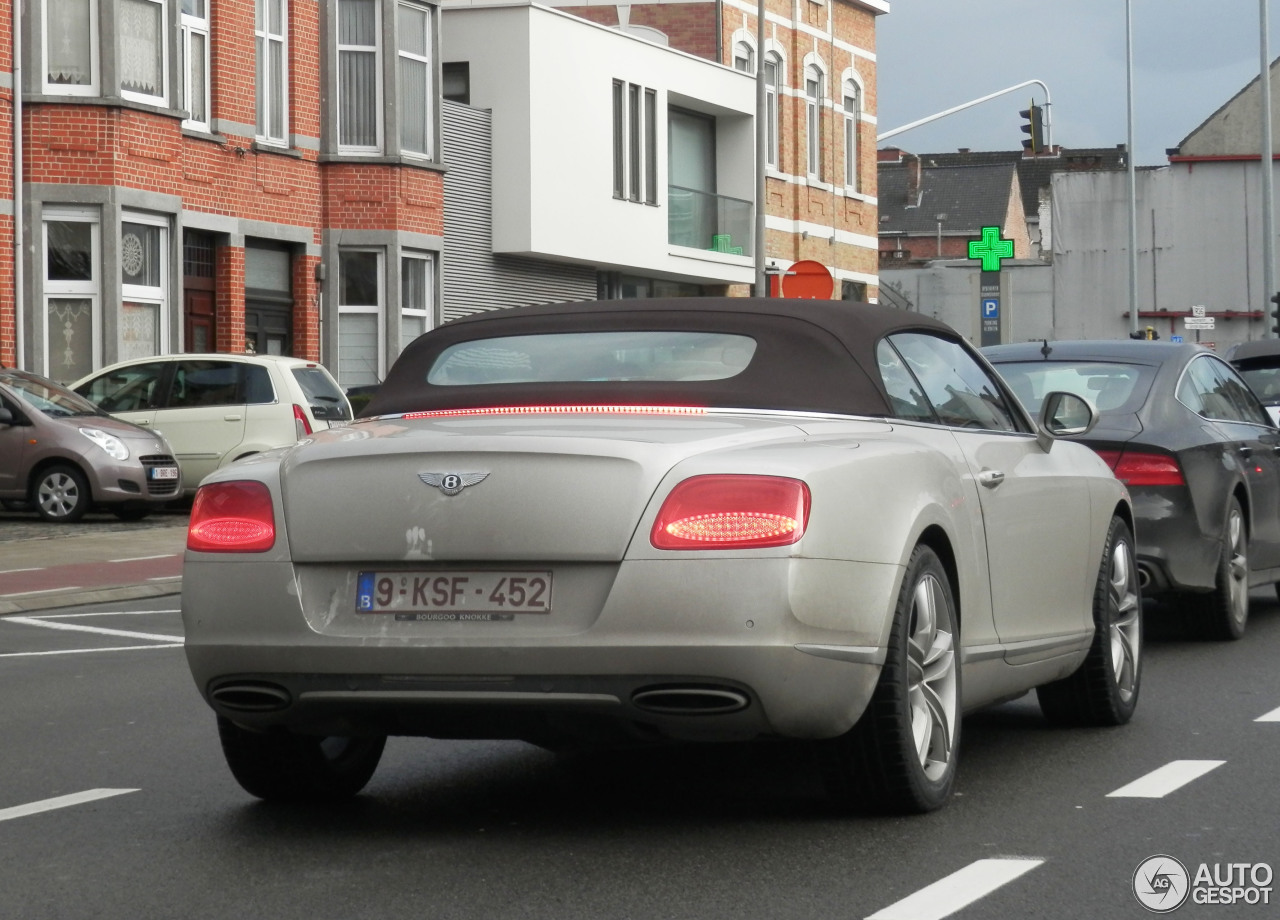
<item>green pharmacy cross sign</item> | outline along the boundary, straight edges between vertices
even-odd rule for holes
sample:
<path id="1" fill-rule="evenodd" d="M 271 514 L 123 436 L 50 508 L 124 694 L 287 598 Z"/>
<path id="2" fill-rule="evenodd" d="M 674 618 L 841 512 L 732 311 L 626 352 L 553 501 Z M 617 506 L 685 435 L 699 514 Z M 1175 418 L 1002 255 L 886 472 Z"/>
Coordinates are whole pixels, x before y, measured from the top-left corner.
<path id="1" fill-rule="evenodd" d="M 1014 254 L 1014 246 L 1013 241 L 1000 238 L 1000 227 L 984 227 L 981 232 L 982 236 L 981 240 L 971 240 L 968 244 L 969 259 L 981 259 L 982 271 L 999 271 L 1001 267 L 1000 263 L 1002 259 L 1012 258 Z"/>

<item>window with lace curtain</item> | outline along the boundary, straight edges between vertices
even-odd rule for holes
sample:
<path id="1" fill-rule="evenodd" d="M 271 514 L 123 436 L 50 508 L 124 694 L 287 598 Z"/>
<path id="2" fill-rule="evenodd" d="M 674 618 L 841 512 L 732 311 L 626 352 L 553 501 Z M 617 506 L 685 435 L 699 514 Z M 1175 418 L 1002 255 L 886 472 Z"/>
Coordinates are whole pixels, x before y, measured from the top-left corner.
<path id="1" fill-rule="evenodd" d="M 41 7 L 43 16 L 43 93 L 59 95 L 98 95 L 100 91 L 98 80 L 98 0 L 45 0 Z"/>
<path id="2" fill-rule="evenodd" d="M 121 95 L 125 98 L 157 105 L 168 105 L 165 76 L 167 68 L 167 4 L 160 0 L 117 0 L 115 7 L 118 44 L 118 65 Z"/>

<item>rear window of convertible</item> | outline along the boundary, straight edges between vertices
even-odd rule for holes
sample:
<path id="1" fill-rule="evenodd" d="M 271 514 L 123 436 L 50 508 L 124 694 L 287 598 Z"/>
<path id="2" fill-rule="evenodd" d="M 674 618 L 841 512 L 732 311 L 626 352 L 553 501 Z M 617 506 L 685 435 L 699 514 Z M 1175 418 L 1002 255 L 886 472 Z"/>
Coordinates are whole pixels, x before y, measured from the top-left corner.
<path id="1" fill-rule="evenodd" d="M 515 383 L 720 380 L 735 377 L 749 365 L 756 351 L 756 341 L 749 336 L 727 333 L 686 331 L 607 331 L 513 336 L 475 340 L 453 345 L 442 351 L 427 371 L 427 383 L 440 386 Z"/>

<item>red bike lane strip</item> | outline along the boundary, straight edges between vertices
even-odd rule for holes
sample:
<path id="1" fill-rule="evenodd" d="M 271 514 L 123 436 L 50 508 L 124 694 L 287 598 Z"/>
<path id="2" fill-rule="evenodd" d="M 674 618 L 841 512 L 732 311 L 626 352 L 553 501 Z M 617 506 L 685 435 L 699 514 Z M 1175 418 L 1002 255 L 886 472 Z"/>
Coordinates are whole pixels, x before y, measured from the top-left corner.
<path id="1" fill-rule="evenodd" d="M 73 588 L 92 589 L 133 584 L 159 579 L 180 577 L 182 572 L 183 554 L 163 555 L 101 562 L 85 562 L 51 566 L 40 569 L 0 572 L 0 596 L 18 596 Z"/>

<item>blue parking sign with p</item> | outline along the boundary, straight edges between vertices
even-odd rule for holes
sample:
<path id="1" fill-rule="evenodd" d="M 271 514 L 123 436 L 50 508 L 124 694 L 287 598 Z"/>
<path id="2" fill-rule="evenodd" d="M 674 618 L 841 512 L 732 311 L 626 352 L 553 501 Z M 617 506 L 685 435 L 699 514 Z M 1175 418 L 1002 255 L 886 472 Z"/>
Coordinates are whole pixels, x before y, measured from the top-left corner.
<path id="1" fill-rule="evenodd" d="M 984 298 L 982 301 L 982 319 L 995 319 L 999 318 L 999 298 Z"/>

